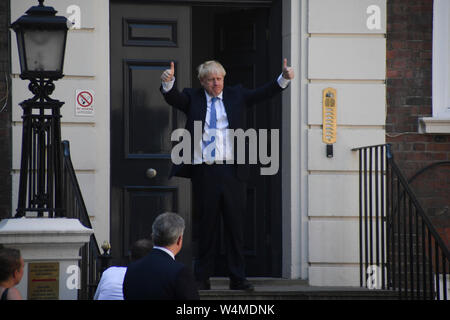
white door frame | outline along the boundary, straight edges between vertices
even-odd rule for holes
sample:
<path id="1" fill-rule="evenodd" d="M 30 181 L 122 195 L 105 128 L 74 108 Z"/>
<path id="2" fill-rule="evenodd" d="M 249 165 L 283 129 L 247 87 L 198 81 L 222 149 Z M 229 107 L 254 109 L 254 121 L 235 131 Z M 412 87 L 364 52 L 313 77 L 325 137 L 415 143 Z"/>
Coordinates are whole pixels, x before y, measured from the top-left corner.
<path id="1" fill-rule="evenodd" d="M 283 125 L 282 130 L 282 152 L 283 156 L 282 173 L 282 277 L 293 279 L 299 278 L 308 279 L 308 192 L 307 149 L 307 35 L 307 1 L 285 0 L 283 4 L 282 48 L 283 56 L 288 59 L 288 63 L 295 68 L 295 78 L 291 84 L 290 89 L 283 93 L 282 103 L 283 107 L 282 116 Z"/>

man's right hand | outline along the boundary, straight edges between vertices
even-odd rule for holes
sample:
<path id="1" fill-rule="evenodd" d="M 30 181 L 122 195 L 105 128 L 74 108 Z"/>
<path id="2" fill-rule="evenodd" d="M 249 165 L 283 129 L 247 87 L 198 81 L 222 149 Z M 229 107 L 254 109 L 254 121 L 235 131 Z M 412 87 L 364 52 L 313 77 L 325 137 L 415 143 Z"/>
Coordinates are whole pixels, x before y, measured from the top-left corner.
<path id="1" fill-rule="evenodd" d="M 166 69 L 162 74 L 161 76 L 161 80 L 164 82 L 169 82 L 173 80 L 175 71 L 174 68 L 174 62 L 171 62 L 170 67 L 170 69 Z"/>

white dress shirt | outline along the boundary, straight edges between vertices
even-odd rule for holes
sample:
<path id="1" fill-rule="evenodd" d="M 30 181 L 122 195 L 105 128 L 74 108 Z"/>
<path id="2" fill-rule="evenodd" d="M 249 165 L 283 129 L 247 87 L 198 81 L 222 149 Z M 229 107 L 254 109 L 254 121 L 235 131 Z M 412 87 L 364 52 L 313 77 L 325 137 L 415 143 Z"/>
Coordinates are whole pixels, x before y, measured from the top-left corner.
<path id="1" fill-rule="evenodd" d="M 207 161 L 210 157 L 206 148 L 203 148 L 204 144 L 202 143 L 205 141 L 210 141 L 211 134 L 215 134 L 215 161 L 225 163 L 234 159 L 234 154 L 232 137 L 231 132 L 227 131 L 229 125 L 225 107 L 223 103 L 223 91 L 217 97 L 218 99 L 215 104 L 217 120 L 216 125 L 216 130 L 214 131 L 209 129 L 212 97 L 205 91 L 207 106 L 206 116 L 205 120 L 203 136 L 203 142 L 199 140 L 200 148 L 194 148 L 193 164 L 200 164 Z M 162 88 L 164 92 L 170 91 L 173 87 L 175 81 L 175 77 L 173 77 L 172 81 L 166 82 L 162 82 Z M 277 80 L 280 87 L 284 89 L 289 85 L 290 80 L 283 78 L 281 74 Z"/>
<path id="2" fill-rule="evenodd" d="M 123 283 L 127 267 L 120 267 L 112 266 L 105 270 L 102 274 L 100 281 L 98 285 L 94 296 L 94 300 L 124 300 L 123 293 Z"/>

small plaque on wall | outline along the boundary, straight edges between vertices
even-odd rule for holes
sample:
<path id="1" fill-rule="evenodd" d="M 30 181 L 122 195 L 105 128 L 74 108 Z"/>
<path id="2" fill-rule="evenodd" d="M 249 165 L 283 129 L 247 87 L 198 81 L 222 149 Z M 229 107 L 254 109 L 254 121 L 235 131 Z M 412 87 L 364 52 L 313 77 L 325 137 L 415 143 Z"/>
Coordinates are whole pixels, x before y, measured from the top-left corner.
<path id="1" fill-rule="evenodd" d="M 43 263 L 29 263 L 28 268 L 28 289 L 27 300 L 59 300 L 59 262 L 45 262 Z"/>

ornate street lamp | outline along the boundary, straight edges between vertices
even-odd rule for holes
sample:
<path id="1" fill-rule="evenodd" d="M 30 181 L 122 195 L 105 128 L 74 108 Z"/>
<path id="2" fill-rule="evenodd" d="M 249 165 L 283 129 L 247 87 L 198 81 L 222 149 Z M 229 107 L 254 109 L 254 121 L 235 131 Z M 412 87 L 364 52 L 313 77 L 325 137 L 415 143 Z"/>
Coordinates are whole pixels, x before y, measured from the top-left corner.
<path id="1" fill-rule="evenodd" d="M 30 80 L 29 89 L 35 96 L 20 103 L 23 110 L 23 128 L 21 166 L 19 188 L 18 206 L 15 217 L 23 217 L 29 212 L 36 212 L 38 217 L 42 217 L 46 211 L 49 217 L 62 216 L 64 211 L 63 200 L 60 108 L 65 103 L 48 97 L 55 89 L 53 82 L 63 77 L 63 69 L 65 48 L 68 28 L 68 20 L 62 16 L 56 16 L 55 8 L 42 5 L 45 0 L 39 0 L 39 5 L 31 7 L 27 12 L 10 26 L 16 32 L 21 72 L 20 77 L 25 80 Z"/>

